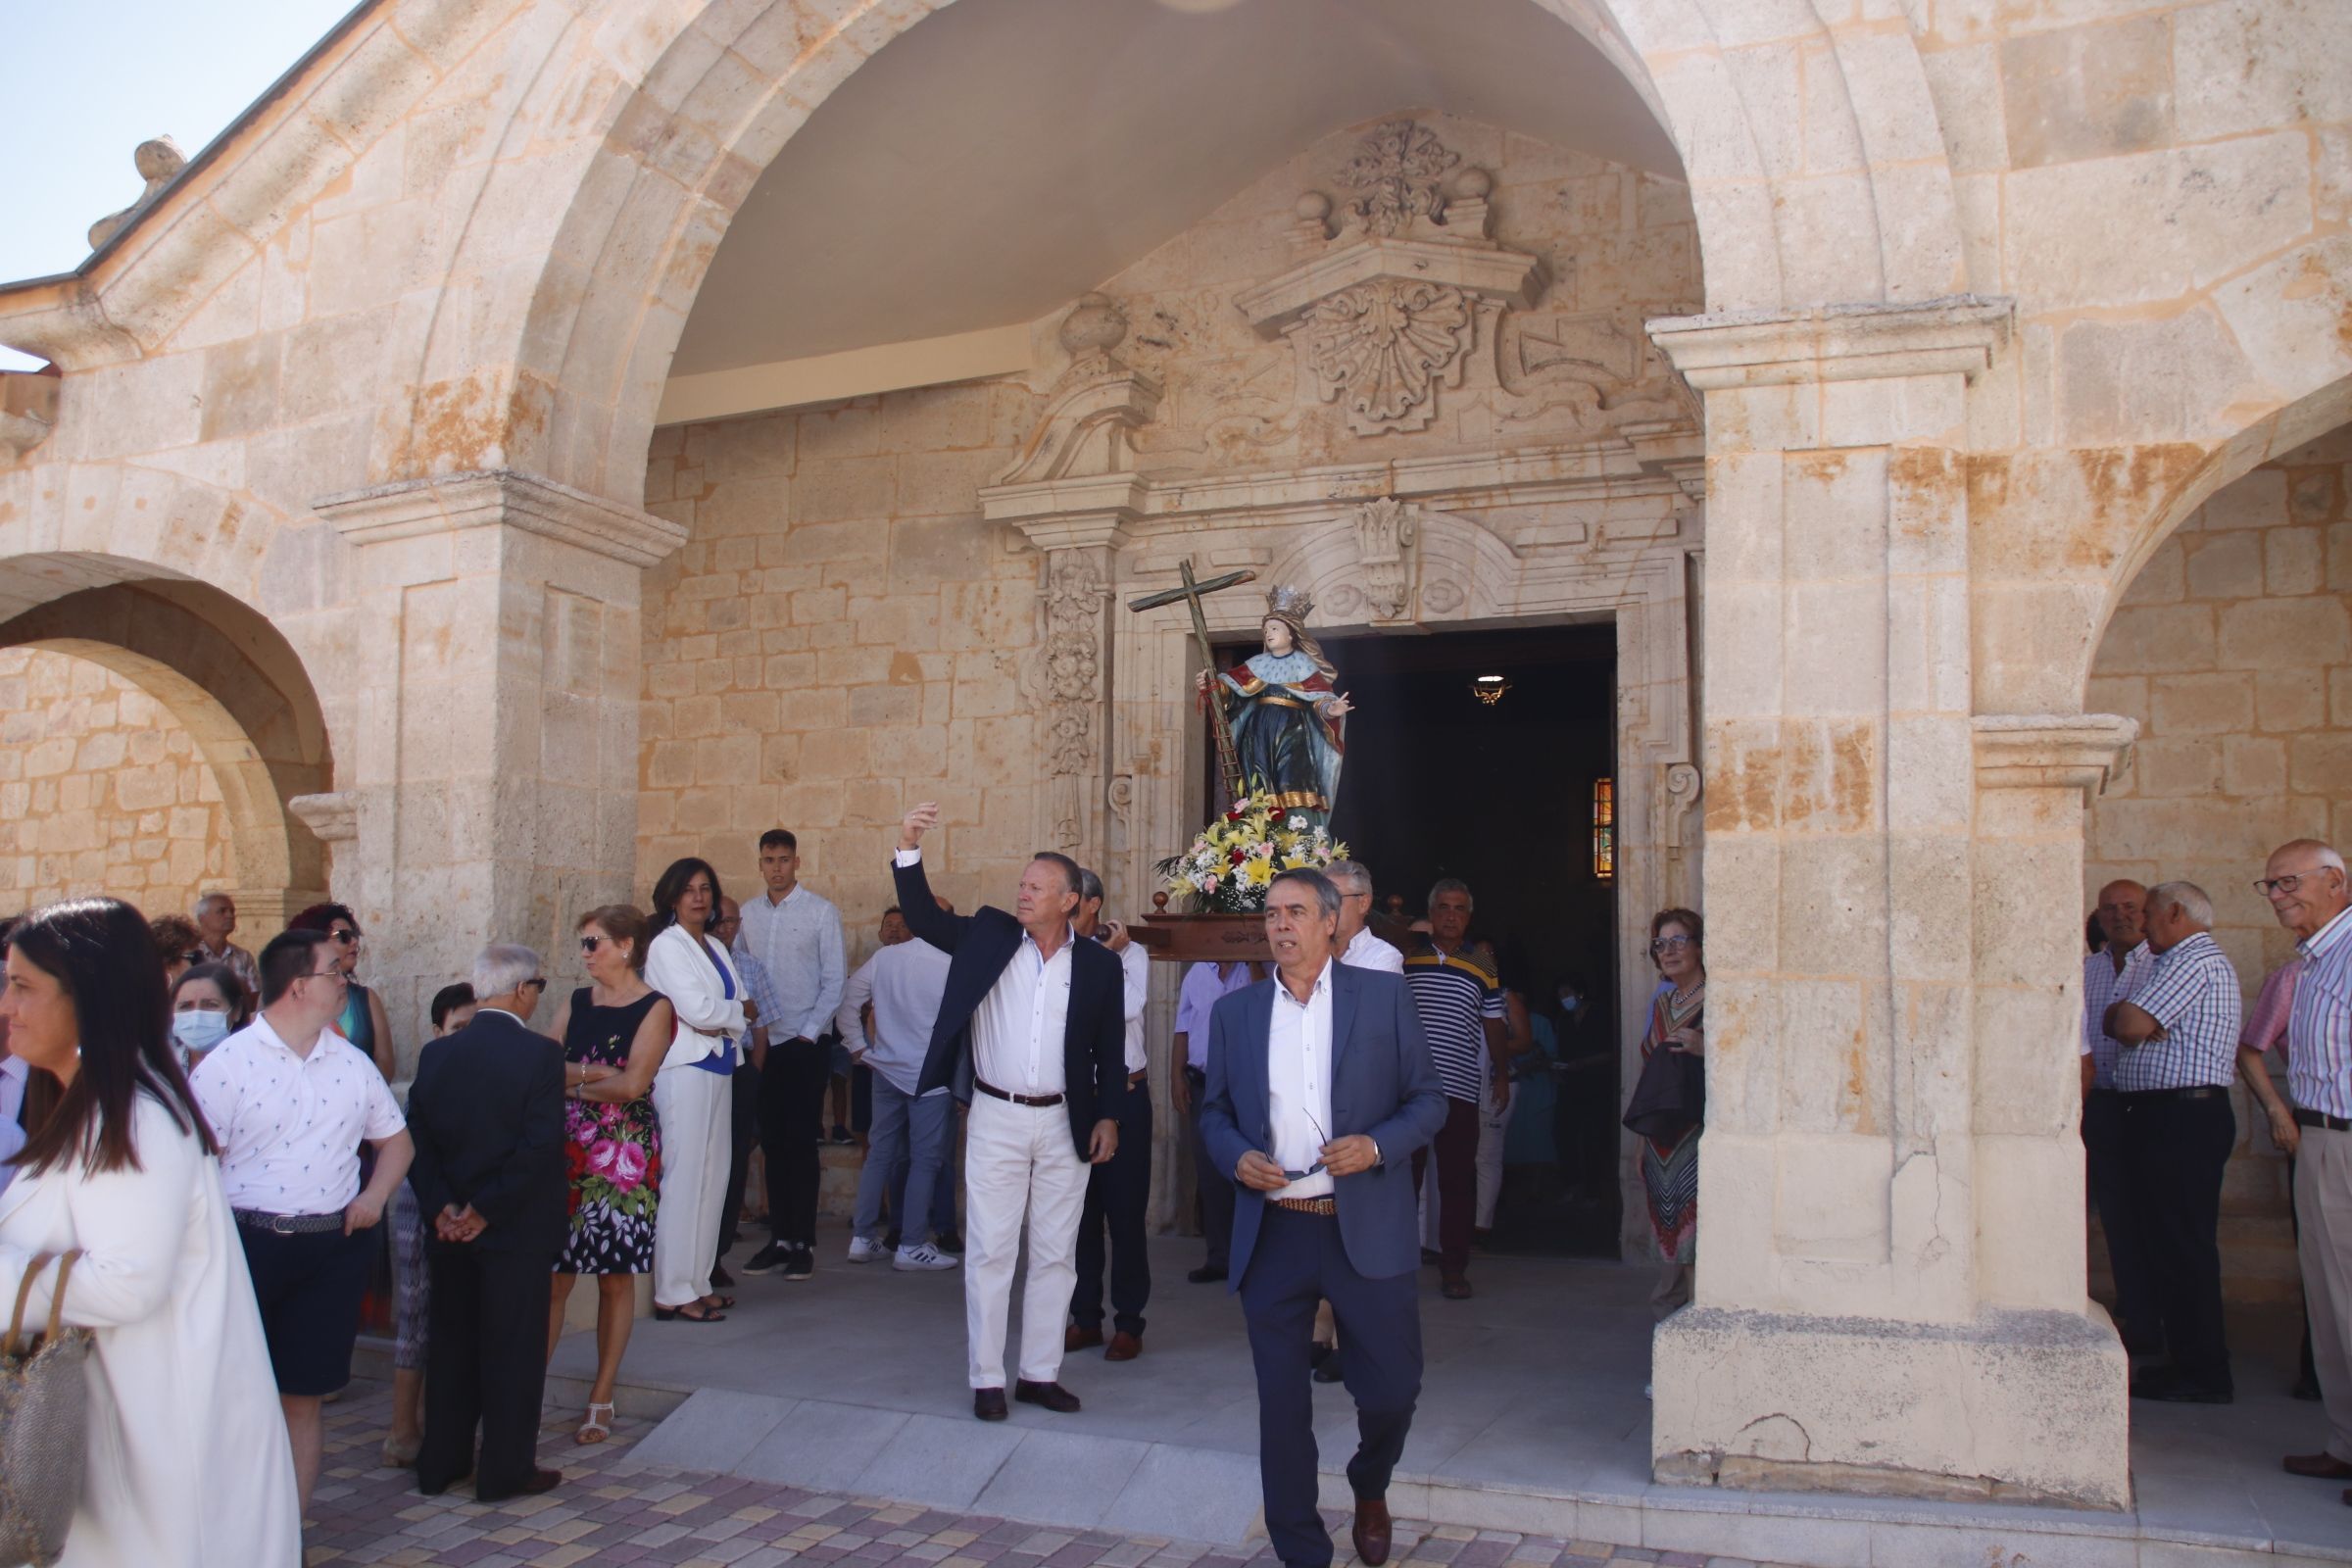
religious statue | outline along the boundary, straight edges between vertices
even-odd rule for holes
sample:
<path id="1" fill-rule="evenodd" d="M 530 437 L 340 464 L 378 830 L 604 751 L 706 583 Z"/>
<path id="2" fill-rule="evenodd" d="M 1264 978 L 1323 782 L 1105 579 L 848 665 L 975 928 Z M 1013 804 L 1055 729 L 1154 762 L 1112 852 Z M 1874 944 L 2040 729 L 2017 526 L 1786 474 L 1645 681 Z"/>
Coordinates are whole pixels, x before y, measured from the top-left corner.
<path id="1" fill-rule="evenodd" d="M 1275 807 L 1305 817 L 1310 828 L 1327 824 L 1335 807 L 1344 752 L 1341 720 L 1353 710 L 1346 693 L 1336 690 L 1337 671 L 1305 625 L 1314 604 L 1305 591 L 1277 585 L 1267 595 L 1263 650 L 1231 670 L 1199 673 L 1196 690 L 1219 703 L 1245 790 L 1268 793 Z"/>

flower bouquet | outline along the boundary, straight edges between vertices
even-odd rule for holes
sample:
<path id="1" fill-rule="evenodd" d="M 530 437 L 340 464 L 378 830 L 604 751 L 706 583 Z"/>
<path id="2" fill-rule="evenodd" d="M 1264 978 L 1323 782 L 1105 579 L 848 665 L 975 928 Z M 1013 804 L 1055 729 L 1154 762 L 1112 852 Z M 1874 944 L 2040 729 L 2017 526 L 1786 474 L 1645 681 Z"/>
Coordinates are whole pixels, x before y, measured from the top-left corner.
<path id="1" fill-rule="evenodd" d="M 1192 912 L 1250 913 L 1263 911 L 1268 886 L 1280 871 L 1302 867 L 1321 868 L 1348 857 L 1348 846 L 1331 839 L 1327 826 L 1279 808 L 1268 793 L 1259 789 L 1238 802 L 1223 815 L 1210 823 L 1185 852 L 1159 861 L 1153 868 L 1169 894 L 1192 898 Z"/>

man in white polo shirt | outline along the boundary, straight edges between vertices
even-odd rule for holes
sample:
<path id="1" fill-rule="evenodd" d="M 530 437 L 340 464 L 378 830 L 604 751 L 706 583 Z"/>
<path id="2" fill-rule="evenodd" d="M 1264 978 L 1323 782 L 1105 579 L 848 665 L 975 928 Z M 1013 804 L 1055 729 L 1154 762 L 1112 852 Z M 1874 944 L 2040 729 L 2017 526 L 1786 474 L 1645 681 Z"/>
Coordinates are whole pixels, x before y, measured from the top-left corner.
<path id="1" fill-rule="evenodd" d="M 346 1385 L 372 1255 L 370 1231 L 411 1165 L 412 1143 L 397 1105 L 375 1064 L 330 1027 L 346 1001 L 336 946 L 324 932 L 302 930 L 280 934 L 262 953 L 263 1014 L 204 1056 L 190 1078 L 197 1100 L 220 1146 L 220 1170 L 248 1264 L 294 1451 L 300 1499 L 306 1514 L 322 1461 L 321 1399 Z M 365 1140 L 376 1151 L 372 1174 L 363 1190 L 358 1150 Z"/>

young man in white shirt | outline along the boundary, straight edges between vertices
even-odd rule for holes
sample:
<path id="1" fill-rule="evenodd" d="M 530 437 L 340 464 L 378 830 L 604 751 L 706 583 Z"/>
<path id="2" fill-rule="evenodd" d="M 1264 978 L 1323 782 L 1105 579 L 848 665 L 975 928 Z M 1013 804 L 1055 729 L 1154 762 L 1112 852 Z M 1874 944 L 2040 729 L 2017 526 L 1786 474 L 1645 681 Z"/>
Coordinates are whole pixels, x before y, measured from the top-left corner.
<path id="1" fill-rule="evenodd" d="M 768 1042 L 755 1063 L 760 1067 L 759 1130 L 765 1167 L 772 1240 L 743 1264 L 747 1275 L 780 1270 L 786 1280 L 806 1280 L 813 1271 L 813 1235 L 821 1171 L 819 1155 L 827 1091 L 833 1070 L 832 1048 L 824 1038 L 839 1005 L 846 978 L 842 922 L 835 906 L 798 882 L 800 863 L 795 835 L 779 827 L 762 834 L 758 848 L 764 892 L 741 907 L 742 925 L 731 947 L 762 964 L 781 1011 L 760 1018 Z"/>
<path id="2" fill-rule="evenodd" d="M 945 1157 L 954 1141 L 956 1105 L 946 1086 L 919 1095 L 916 1088 L 946 987 L 951 958 L 931 944 L 910 939 L 883 945 L 849 980 L 835 1021 L 854 1057 L 873 1074 L 873 1119 L 858 1186 L 848 1261 L 860 1264 L 882 1254 L 882 1204 L 902 1163 L 906 1169 L 905 1185 L 891 1213 L 901 1235 L 892 1265 L 900 1271 L 935 1271 L 957 1267 L 957 1259 L 941 1251 L 928 1236 L 937 1183 L 955 1181 Z M 868 1036 L 861 1013 L 871 1002 L 873 1032 Z M 938 906 L 952 915 L 954 906 L 942 897 Z"/>
<path id="3" fill-rule="evenodd" d="M 410 1166 L 414 1150 L 400 1110 L 374 1062 L 330 1028 L 347 995 L 336 946 L 323 931 L 283 932 L 261 955 L 264 1012 L 206 1055 L 190 1077 L 194 1094 L 220 1146 L 220 1170 L 250 1272 L 293 1447 L 300 1500 L 306 1512 L 322 1463 L 321 1400 L 347 1384 L 363 1298 L 374 1252 L 371 1231 Z M 358 1149 L 365 1140 L 376 1151 L 373 1173 L 363 1189 Z"/>

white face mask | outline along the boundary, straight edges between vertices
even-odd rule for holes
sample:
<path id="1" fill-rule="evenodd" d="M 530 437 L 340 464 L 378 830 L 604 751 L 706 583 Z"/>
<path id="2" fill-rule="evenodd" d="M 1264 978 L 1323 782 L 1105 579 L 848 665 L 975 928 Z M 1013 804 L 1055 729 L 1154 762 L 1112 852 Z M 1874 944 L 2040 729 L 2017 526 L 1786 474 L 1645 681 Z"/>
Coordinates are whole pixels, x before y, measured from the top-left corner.
<path id="1" fill-rule="evenodd" d="M 223 1012 L 205 1010 L 192 1010 L 173 1014 L 172 1032 L 177 1045 L 192 1056 L 200 1056 L 220 1043 L 229 1031 L 227 1015 Z"/>

